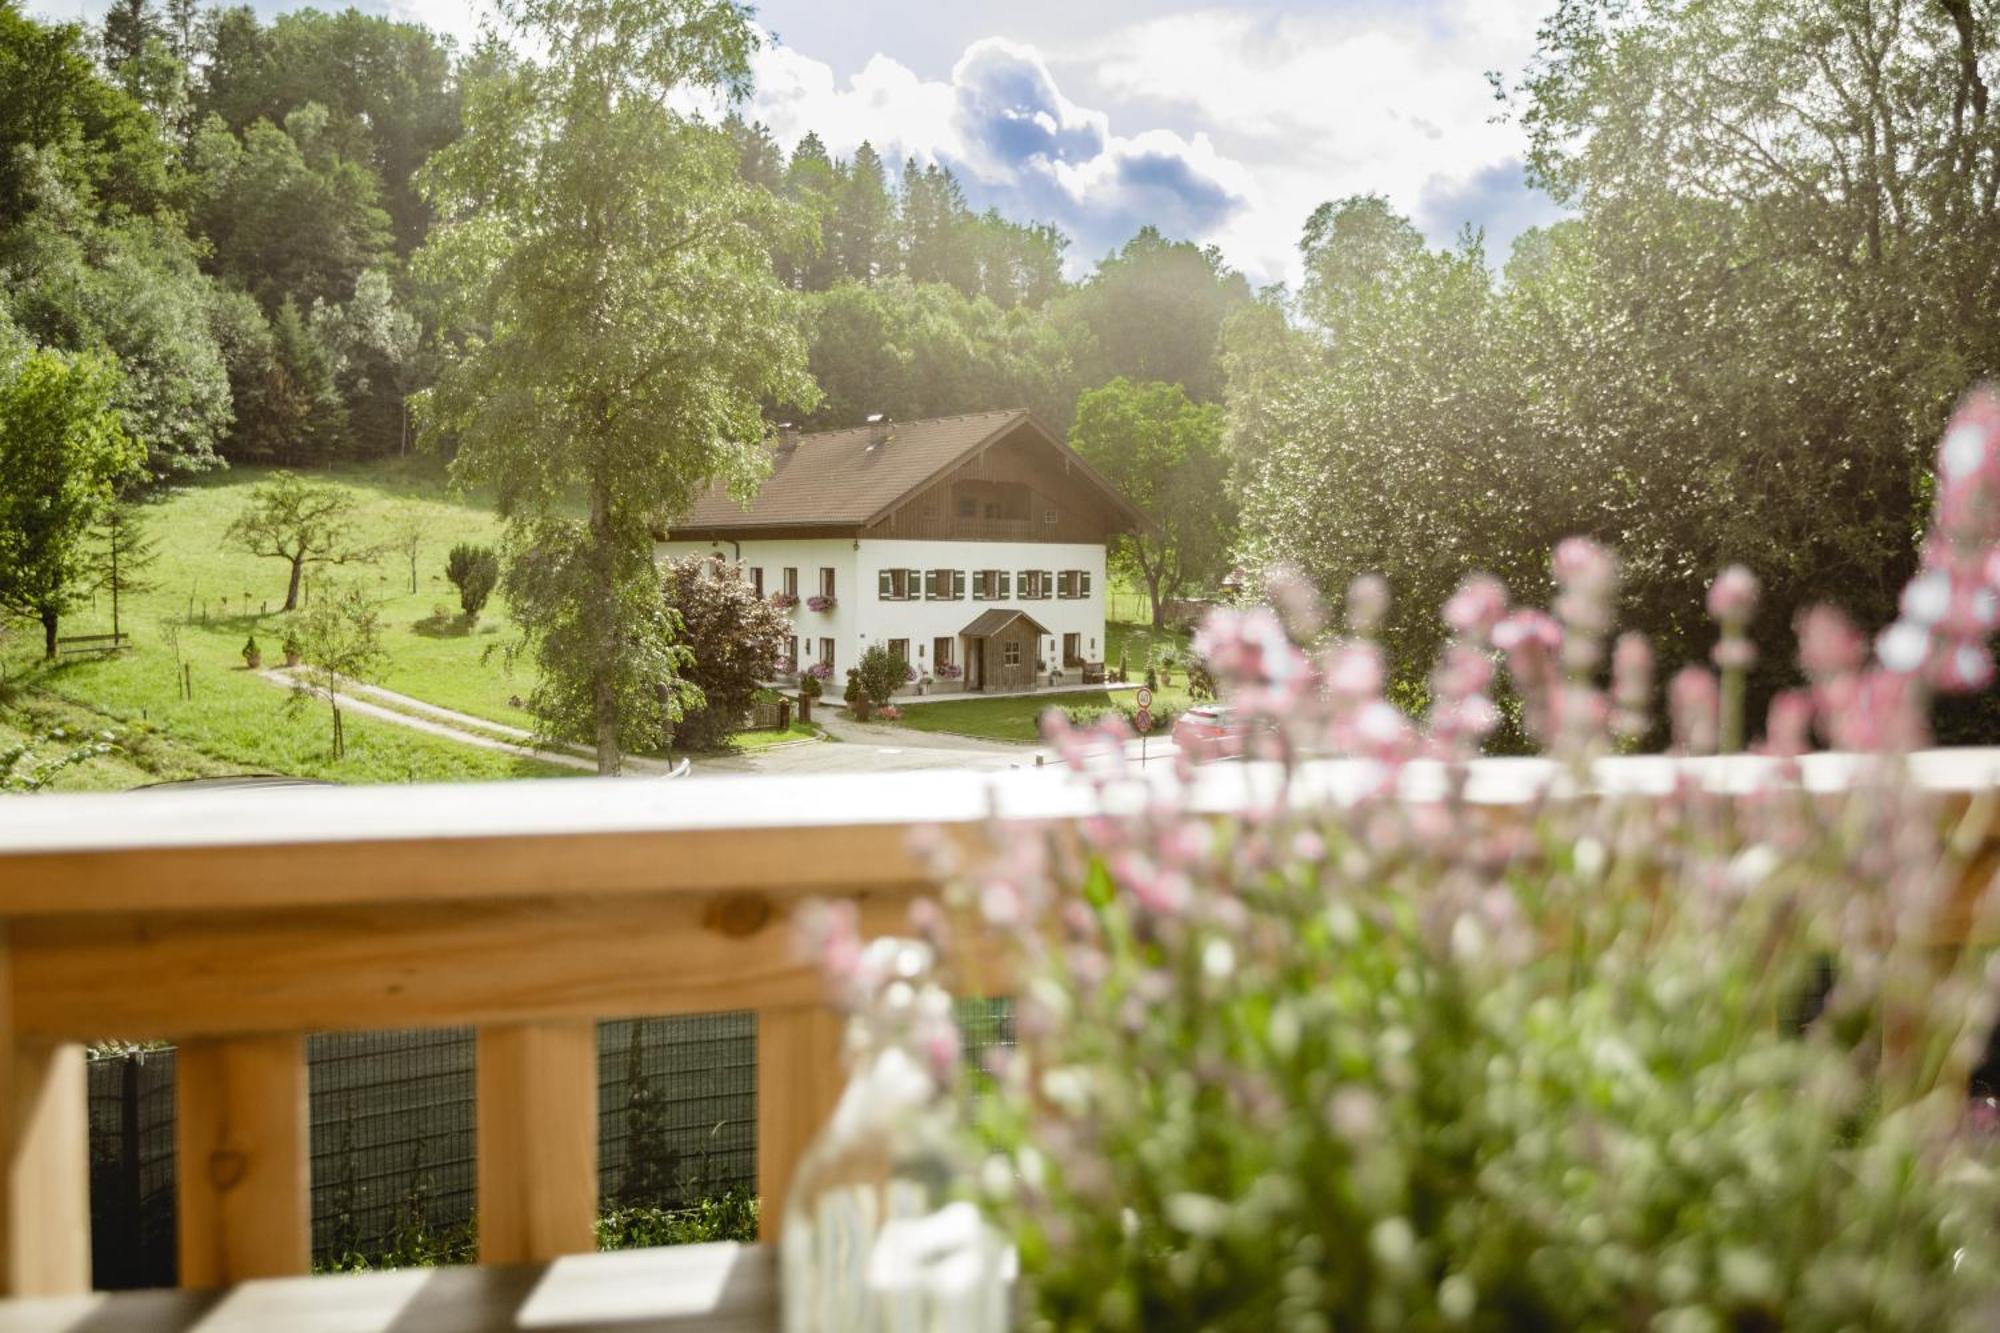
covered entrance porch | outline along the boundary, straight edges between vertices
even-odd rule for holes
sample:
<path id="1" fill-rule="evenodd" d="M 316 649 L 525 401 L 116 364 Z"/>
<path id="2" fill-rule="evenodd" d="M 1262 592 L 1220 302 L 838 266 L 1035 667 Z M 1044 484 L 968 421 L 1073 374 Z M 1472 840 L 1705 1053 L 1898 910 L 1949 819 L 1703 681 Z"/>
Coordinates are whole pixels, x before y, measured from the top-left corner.
<path id="1" fill-rule="evenodd" d="M 997 608 L 984 611 L 960 631 L 959 642 L 966 692 L 1023 691 L 1035 688 L 1042 678 L 1038 668 L 1047 656 L 1051 636 L 1048 629 L 1019 609 Z"/>

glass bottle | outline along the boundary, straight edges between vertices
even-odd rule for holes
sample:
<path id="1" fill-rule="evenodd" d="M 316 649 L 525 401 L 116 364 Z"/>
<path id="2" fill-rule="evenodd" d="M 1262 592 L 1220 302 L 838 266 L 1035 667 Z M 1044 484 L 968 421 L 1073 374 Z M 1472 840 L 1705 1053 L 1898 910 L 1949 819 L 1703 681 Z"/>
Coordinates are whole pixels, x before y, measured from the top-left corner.
<path id="1" fill-rule="evenodd" d="M 968 1170 L 957 1085 L 959 1038 L 951 997 L 934 979 L 932 950 L 918 941 L 881 938 L 864 950 L 843 1052 L 848 1080 L 831 1120 L 801 1161 L 786 1202 L 781 1242 L 782 1328 L 791 1333 L 998 1333 L 1008 1328 L 1014 1253 L 971 1202 L 955 1195 Z"/>

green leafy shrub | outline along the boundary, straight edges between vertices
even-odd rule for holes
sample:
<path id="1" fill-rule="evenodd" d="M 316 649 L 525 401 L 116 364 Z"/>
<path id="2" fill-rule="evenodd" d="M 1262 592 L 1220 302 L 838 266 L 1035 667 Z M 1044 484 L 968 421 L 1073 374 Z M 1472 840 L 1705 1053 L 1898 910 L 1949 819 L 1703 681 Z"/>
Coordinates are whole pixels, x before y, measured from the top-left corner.
<path id="1" fill-rule="evenodd" d="M 759 1203 L 755 1196 L 741 1189 L 732 1189 L 720 1195 L 699 1200 L 686 1207 L 673 1209 L 646 1206 L 614 1208 L 601 1214 L 595 1227 L 600 1251 L 722 1241 L 755 1242 L 759 1234 Z"/>
<path id="2" fill-rule="evenodd" d="M 907 683 L 910 677 L 910 666 L 901 656 L 890 652 L 884 645 L 877 644 L 864 651 L 858 664 L 850 674 L 857 681 L 872 707 L 880 707 L 888 703 L 898 689 Z"/>
<path id="3" fill-rule="evenodd" d="M 483 609 L 499 580 L 500 568 L 498 556 L 492 547 L 460 542 L 449 551 L 445 572 L 447 579 L 459 592 L 461 608 L 468 620 L 476 619 Z"/>

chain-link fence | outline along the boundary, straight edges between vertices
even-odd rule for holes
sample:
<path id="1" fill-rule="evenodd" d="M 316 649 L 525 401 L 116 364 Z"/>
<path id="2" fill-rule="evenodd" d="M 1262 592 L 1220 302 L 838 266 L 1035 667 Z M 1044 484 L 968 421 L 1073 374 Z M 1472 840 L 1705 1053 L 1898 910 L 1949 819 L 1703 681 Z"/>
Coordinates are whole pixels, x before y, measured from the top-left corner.
<path id="1" fill-rule="evenodd" d="M 434 1238 L 468 1228 L 476 1207 L 474 1037 L 471 1029 L 317 1035 L 308 1040 L 314 1262 L 323 1266 L 353 1255 L 402 1257 L 437 1254 Z M 615 1020 L 599 1024 L 600 1196 L 606 1206 L 677 1209 L 735 1191 L 756 1193 L 756 1023 L 751 1012 L 686 1017 Z M 167 1049 L 92 1058 L 89 1079 L 93 1261 L 98 1287 L 171 1286 L 175 1280 L 175 1052 Z M 969 1058 L 1012 1041 L 1012 1007 L 1001 1001 L 968 1001 L 961 1008 Z"/>

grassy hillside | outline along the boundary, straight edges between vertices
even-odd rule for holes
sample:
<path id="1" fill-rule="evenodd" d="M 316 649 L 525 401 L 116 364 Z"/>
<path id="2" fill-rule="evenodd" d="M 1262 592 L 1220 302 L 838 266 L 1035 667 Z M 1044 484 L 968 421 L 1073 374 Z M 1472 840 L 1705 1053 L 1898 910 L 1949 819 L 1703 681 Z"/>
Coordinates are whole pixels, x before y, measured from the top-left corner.
<path id="1" fill-rule="evenodd" d="M 148 576 L 158 587 L 125 600 L 120 617 L 135 646 L 116 657 L 42 665 L 38 635 L 22 630 L 1 647 L 0 725 L 21 730 L 22 713 L 55 705 L 73 710 L 76 725 L 111 730 L 149 747 L 154 767 L 168 776 L 259 770 L 351 782 L 473 780 L 569 772 L 364 718 L 349 717 L 346 759 L 332 763 L 326 710 L 289 707 L 289 694 L 246 671 L 239 651 L 253 633 L 270 663 L 278 660 L 288 618 L 281 614 L 287 565 L 228 549 L 222 534 L 263 471 L 244 467 L 167 490 L 144 508 L 146 524 L 161 553 Z M 356 582 L 382 603 L 390 664 L 380 683 L 452 708 L 525 727 L 532 719 L 508 700 L 528 692 L 532 681 L 505 671 L 505 606 L 497 593 L 476 632 L 439 631 L 426 623 L 437 604 L 456 612 L 456 595 L 441 573 L 447 551 L 457 541 L 497 542 L 498 522 L 490 512 L 447 495 L 440 479 L 421 471 L 370 469 L 316 475 L 350 490 L 357 502 L 357 528 L 364 542 L 387 542 L 394 510 L 405 501 L 421 506 L 431 533 L 419 551 L 419 591 L 410 593 L 408 562 L 388 551 L 371 564 L 315 569 L 308 589 Z M 154 775 L 146 764 L 95 761 L 54 784 L 118 786 L 135 772 Z M 63 622 L 64 635 L 109 632 L 109 600 L 101 595 L 94 606 Z M 193 699 L 181 699 L 171 628 L 178 626 L 178 658 L 191 669 Z"/>

